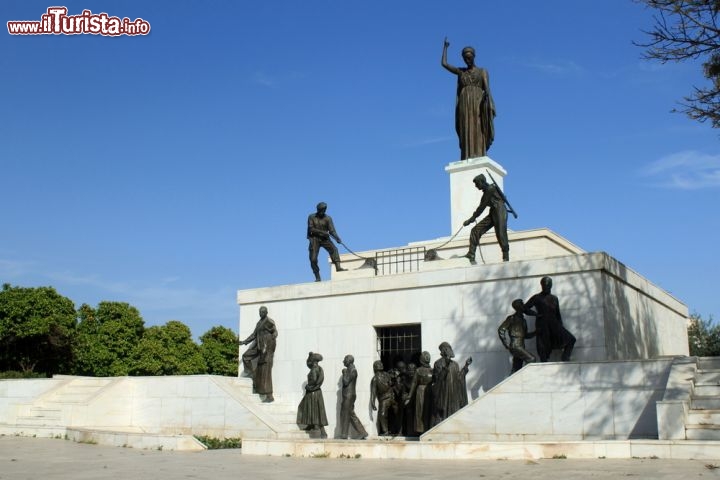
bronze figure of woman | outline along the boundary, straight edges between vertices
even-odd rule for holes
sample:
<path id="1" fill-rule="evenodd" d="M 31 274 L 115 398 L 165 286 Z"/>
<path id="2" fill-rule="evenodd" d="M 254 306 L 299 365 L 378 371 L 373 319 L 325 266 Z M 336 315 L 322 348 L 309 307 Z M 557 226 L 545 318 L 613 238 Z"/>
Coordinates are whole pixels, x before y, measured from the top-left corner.
<path id="1" fill-rule="evenodd" d="M 420 356 L 420 364 L 415 370 L 409 390 L 404 399 L 405 406 L 414 401 L 414 416 L 413 421 L 414 433 L 419 434 L 423 433 L 431 427 L 432 392 L 431 387 L 433 376 L 433 369 L 430 365 L 431 357 L 429 352 L 423 351 Z"/>
<path id="2" fill-rule="evenodd" d="M 310 352 L 306 364 L 309 369 L 305 389 L 305 393 L 298 407 L 297 418 L 296 424 L 305 426 L 305 430 L 310 434 L 311 438 L 327 438 L 327 434 L 324 428 L 328 424 L 322 391 L 321 388 L 324 381 L 324 373 L 322 367 L 319 366 L 319 362 L 323 360 L 323 356 L 318 353 Z"/>
<path id="3" fill-rule="evenodd" d="M 494 139 L 494 128 L 495 106 L 490 91 L 488 74 L 486 70 L 475 65 L 475 50 L 471 47 L 465 47 L 462 51 L 462 56 L 467 68 L 458 68 L 447 63 L 447 51 L 449 43 L 446 37 L 444 44 L 441 63 L 443 67 L 458 77 L 455 116 L 455 125 L 461 153 L 461 160 L 485 156 Z"/>

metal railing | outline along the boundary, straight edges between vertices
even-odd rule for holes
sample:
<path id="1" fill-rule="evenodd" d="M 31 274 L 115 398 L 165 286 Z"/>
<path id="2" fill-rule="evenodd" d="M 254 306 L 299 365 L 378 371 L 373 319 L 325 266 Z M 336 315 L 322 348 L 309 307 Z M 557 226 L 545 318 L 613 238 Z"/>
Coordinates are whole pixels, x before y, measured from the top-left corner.
<path id="1" fill-rule="evenodd" d="M 376 275 L 385 275 L 418 271 L 420 263 L 425 259 L 426 247 L 409 247 L 405 248 L 380 251 L 375 252 L 376 271 Z"/>

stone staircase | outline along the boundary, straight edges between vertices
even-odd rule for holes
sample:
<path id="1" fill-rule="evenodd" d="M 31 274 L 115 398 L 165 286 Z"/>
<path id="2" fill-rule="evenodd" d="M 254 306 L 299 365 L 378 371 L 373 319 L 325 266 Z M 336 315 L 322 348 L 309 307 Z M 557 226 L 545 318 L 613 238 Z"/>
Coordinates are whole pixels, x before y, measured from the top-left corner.
<path id="1" fill-rule="evenodd" d="M 19 405 L 14 426 L 28 432 L 52 430 L 62 431 L 66 428 L 73 426 L 72 418 L 76 417 L 73 413 L 81 410 L 88 405 L 107 388 L 112 387 L 115 382 L 122 381 L 122 377 L 101 378 L 90 377 L 57 376 L 62 379 L 61 383 L 37 398 L 31 403 Z M 273 431 L 278 439 L 308 439 L 308 434 L 304 431 L 300 430 L 296 423 L 297 405 L 285 399 L 280 395 L 275 395 L 275 402 L 263 403 L 259 395 L 252 393 L 252 379 L 243 377 L 211 377 L 213 381 L 238 402 L 245 406 Z M 82 428 L 96 428 L 89 426 Z"/>
<path id="2" fill-rule="evenodd" d="M 685 435 L 687 440 L 720 440 L 720 357 L 699 357 L 697 361 L 697 368 L 693 382 L 690 397 L 690 403 L 685 426 Z"/>
<path id="3" fill-rule="evenodd" d="M 276 433 L 278 439 L 305 439 L 309 438 L 307 433 L 299 429 L 296 423 L 297 405 L 287 400 L 281 395 L 274 395 L 274 402 L 264 403 L 258 394 L 252 394 L 252 379 L 244 377 L 215 379 L 223 384 L 223 388 L 250 409 Z"/>
<path id="4" fill-rule="evenodd" d="M 65 415 L 73 406 L 85 406 L 107 386 L 116 380 L 112 378 L 67 377 L 67 380 L 49 392 L 35 400 L 32 404 L 26 405 L 20 410 L 16 420 L 18 425 L 35 426 L 44 426 L 61 427 L 69 424 Z"/>
<path id="5" fill-rule="evenodd" d="M 296 425 L 297 400 L 291 396 L 275 395 L 275 402 L 263 403 L 259 395 L 252 394 L 252 379 L 209 375 L 166 377 L 119 377 L 101 378 L 58 375 L 48 380 L 53 386 L 43 389 L 39 382 L 11 385 L 16 389 L 6 394 L 8 398 L 19 398 L 17 402 L 5 402 L 6 407 L 0 413 L 0 435 L 14 435 L 68 438 L 74 440 L 137 448 L 159 448 L 193 450 L 205 448 L 190 434 L 196 430 L 212 432 L 210 436 L 234 436 L 292 440 L 306 440 L 310 436 Z M 222 417 L 209 404 L 220 405 L 229 417 Z M 158 415 L 167 415 L 167 419 L 158 424 Z M 40 390 L 34 395 L 32 389 Z"/>

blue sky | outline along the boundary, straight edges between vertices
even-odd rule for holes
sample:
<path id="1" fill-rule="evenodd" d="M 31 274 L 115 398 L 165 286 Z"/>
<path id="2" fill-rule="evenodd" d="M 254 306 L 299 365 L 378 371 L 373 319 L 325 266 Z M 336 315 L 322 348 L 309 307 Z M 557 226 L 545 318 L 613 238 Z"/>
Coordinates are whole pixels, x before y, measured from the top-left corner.
<path id="1" fill-rule="evenodd" d="M 651 25 L 653 12 L 630 0 L 462 1 L 319 1 L 213 2 L 69 1 L 62 3 L 74 15 L 84 10 L 149 21 L 152 32 L 146 36 L 45 35 L 17 36 L 6 33 L 5 21 L 39 19 L 53 3 L 25 0 L 0 2 L 4 33 L 0 37 L 0 163 L 4 204 L 0 226 L 0 282 L 23 286 L 51 285 L 78 305 L 106 300 L 129 302 L 140 310 L 148 326 L 180 319 L 198 336 L 217 324 L 237 329 L 236 290 L 311 281 L 305 234 L 306 219 L 318 201 L 326 201 L 342 240 L 355 251 L 388 248 L 450 235 L 449 183 L 444 165 L 459 158 L 453 118 L 455 78 L 439 66 L 444 36 L 450 40 L 449 62 L 460 66 L 462 46 L 474 45 L 478 64 L 488 69 L 497 110 L 495 142 L 488 154 L 507 169 L 506 193 L 521 216 L 508 225 L 514 230 L 548 227 L 587 251 L 605 251 L 679 298 L 705 317 L 719 314 L 718 261 L 720 154 L 718 131 L 669 111 L 703 79 L 697 64 L 658 64 L 641 60 L 642 49 L 633 45 Z"/>

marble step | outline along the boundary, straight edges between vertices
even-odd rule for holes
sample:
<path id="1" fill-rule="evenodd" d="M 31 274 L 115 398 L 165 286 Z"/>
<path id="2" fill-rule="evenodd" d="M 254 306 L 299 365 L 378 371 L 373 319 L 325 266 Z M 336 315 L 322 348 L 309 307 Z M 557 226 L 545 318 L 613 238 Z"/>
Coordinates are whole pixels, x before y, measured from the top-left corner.
<path id="1" fill-rule="evenodd" d="M 711 369 L 716 370 L 720 370 L 720 357 L 698 357 L 698 368 L 701 370 L 707 370 Z"/>
<path id="2" fill-rule="evenodd" d="M 47 418 L 60 419 L 62 415 L 62 409 L 58 408 L 51 407 L 35 406 L 31 406 L 28 410 L 24 410 L 26 414 L 21 416 L 28 418 Z"/>
<path id="3" fill-rule="evenodd" d="M 87 403 L 90 398 L 95 394 L 94 390 L 93 392 L 89 394 L 86 392 L 68 392 L 58 393 L 50 397 L 45 400 L 46 403 L 61 404 L 82 404 Z"/>
<path id="4" fill-rule="evenodd" d="M 700 384 L 695 383 L 693 390 L 693 397 L 720 397 L 720 385 L 716 385 Z"/>
<path id="5" fill-rule="evenodd" d="M 720 410 L 720 398 L 713 396 L 706 397 L 704 396 L 693 396 L 691 400 L 691 410 Z"/>
<path id="6" fill-rule="evenodd" d="M 296 429 L 278 433 L 278 440 L 306 440 L 310 439 L 308 433 L 296 427 Z"/>
<path id="7" fill-rule="evenodd" d="M 19 424 L 30 425 L 59 425 L 62 421 L 62 410 L 57 408 L 37 406 L 33 406 L 26 410 L 25 409 L 24 414 L 18 415 L 16 422 Z"/>
<path id="8" fill-rule="evenodd" d="M 720 440 L 720 426 L 716 425 L 699 425 L 689 424 L 685 426 L 686 432 L 686 440 Z"/>
<path id="9" fill-rule="evenodd" d="M 710 385 L 720 385 L 720 370 L 699 370 L 696 372 L 695 381 L 694 379 L 695 384 Z"/>
<path id="10" fill-rule="evenodd" d="M 705 409 L 707 410 L 689 410 L 688 415 L 687 423 L 697 425 L 720 425 L 720 410 Z"/>
<path id="11" fill-rule="evenodd" d="M 112 382 L 116 377 L 71 377 L 57 376 L 57 378 L 69 378 L 69 382 L 65 386 L 83 385 L 90 386 L 104 386 Z"/>
<path id="12" fill-rule="evenodd" d="M 18 416 L 15 422 L 19 425 L 38 426 L 60 426 L 62 420 L 60 416 L 56 417 L 48 416 Z"/>
<path id="13" fill-rule="evenodd" d="M 284 414 L 279 414 L 273 415 L 273 419 L 280 425 L 296 425 L 297 417 L 297 413 L 288 413 Z"/>

